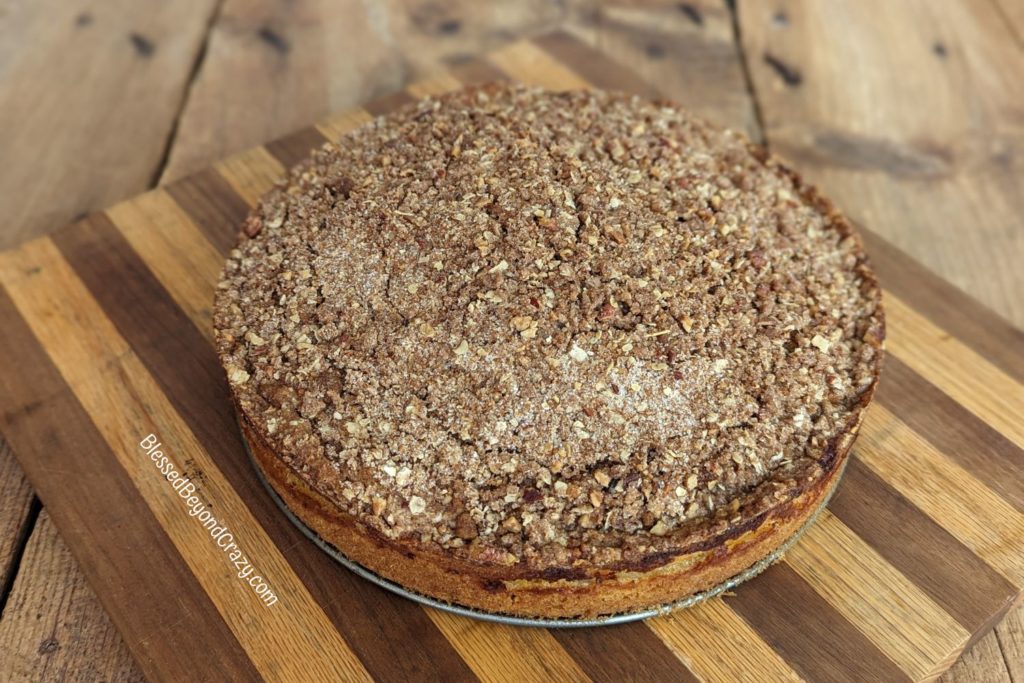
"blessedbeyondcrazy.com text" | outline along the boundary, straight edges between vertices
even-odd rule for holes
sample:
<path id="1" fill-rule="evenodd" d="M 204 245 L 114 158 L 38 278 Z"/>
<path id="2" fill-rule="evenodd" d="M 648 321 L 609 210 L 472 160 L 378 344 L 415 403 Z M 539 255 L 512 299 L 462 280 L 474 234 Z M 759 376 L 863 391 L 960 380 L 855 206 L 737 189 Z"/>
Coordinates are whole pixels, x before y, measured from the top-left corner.
<path id="1" fill-rule="evenodd" d="M 235 542 L 233 533 L 210 512 L 209 507 L 197 494 L 197 488 L 190 478 L 181 474 L 176 468 L 174 464 L 162 450 L 163 445 L 154 434 L 149 434 L 139 444 L 184 503 L 190 516 L 198 520 L 209 532 L 212 539 L 224 552 L 237 571 L 237 576 L 248 584 L 266 606 L 273 606 L 279 599 L 262 577 L 256 573 L 255 568 Z"/>

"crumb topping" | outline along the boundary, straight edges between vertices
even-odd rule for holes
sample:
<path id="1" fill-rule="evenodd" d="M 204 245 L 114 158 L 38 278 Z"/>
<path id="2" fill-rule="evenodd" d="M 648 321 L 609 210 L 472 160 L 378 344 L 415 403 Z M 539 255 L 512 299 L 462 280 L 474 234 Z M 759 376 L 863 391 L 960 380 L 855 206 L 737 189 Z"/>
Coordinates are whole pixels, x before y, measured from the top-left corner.
<path id="1" fill-rule="evenodd" d="M 241 411 L 291 466 L 337 505 L 389 537 L 404 537 L 480 561 L 541 568 L 622 562 L 670 547 L 768 508 L 800 483 L 822 475 L 824 459 L 876 380 L 883 332 L 878 290 L 845 221 L 803 197 L 793 177 L 735 133 L 720 130 L 671 105 L 598 92 L 557 92 L 489 85 L 427 100 L 367 124 L 338 143 L 325 145 L 266 196 L 247 220 L 218 286 L 214 315 L 217 346 Z"/>

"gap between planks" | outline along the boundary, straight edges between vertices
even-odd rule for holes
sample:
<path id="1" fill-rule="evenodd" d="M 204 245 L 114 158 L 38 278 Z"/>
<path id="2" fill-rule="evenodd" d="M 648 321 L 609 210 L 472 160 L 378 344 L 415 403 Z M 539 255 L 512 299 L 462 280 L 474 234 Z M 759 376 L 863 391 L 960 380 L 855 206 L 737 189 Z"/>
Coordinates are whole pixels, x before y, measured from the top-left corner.
<path id="1" fill-rule="evenodd" d="M 188 78 L 184 85 L 178 106 L 173 117 L 171 126 L 168 132 L 162 153 L 154 170 L 150 177 L 149 184 L 150 189 L 156 187 L 163 182 L 165 173 L 184 113 L 194 86 L 205 61 L 211 38 L 215 27 L 219 22 L 226 0 L 216 0 L 216 4 L 211 11 L 206 23 L 203 38 L 191 65 Z"/>

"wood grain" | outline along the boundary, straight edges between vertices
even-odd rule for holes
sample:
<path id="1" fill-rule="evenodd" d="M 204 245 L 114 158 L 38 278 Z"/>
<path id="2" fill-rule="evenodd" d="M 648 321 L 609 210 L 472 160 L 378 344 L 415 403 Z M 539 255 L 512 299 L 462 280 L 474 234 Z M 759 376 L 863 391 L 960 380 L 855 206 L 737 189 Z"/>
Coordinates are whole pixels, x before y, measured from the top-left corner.
<path id="1" fill-rule="evenodd" d="M 222 253 L 226 253 L 234 245 L 238 228 L 250 207 L 240 195 L 235 192 L 215 169 L 209 168 L 167 185 L 166 190 L 199 227 L 212 245 Z"/>
<path id="2" fill-rule="evenodd" d="M 166 392 L 173 410 L 181 413 L 185 425 L 195 433 L 205 449 L 218 444 L 211 453 L 230 486 L 245 493 L 252 484 L 243 482 L 244 475 L 226 460 L 220 450 L 227 445 L 215 436 L 217 430 L 224 430 L 223 416 L 208 417 L 200 414 L 204 407 L 202 396 L 192 399 L 185 395 L 189 387 L 203 386 L 203 378 L 210 370 L 211 355 L 196 356 L 187 351 L 189 346 L 202 343 L 204 321 L 201 314 L 202 303 L 193 299 L 201 290 L 171 285 L 174 271 L 186 266 L 179 257 L 177 263 L 155 265 L 148 261 L 161 252 L 157 242 L 133 241 L 131 223 L 137 219 L 149 222 L 144 230 L 177 230 L 190 222 L 196 229 L 184 231 L 189 241 L 204 240 L 210 250 L 221 251 L 227 247 L 238 220 L 247 203 L 224 178 L 251 172 L 244 164 L 241 168 L 210 174 L 184 180 L 168 189 L 166 196 L 152 201 L 156 207 L 169 199 L 181 207 L 169 225 L 146 217 L 147 211 L 122 213 L 118 222 L 108 222 L 101 232 L 87 230 L 75 238 L 66 233 L 58 239 L 62 257 L 72 262 L 76 275 L 84 279 L 91 295 L 101 302 L 104 315 L 118 319 L 117 329 L 141 355 L 146 371 L 151 372 L 161 392 Z M 765 620 L 764 613 L 777 604 L 779 592 L 818 596 L 809 602 L 822 610 L 821 624 L 838 629 L 838 633 L 845 637 L 843 647 L 854 647 L 870 654 L 859 665 L 893 674 L 889 668 L 898 664 L 901 671 L 915 671 L 917 653 L 928 651 L 920 650 L 909 653 L 886 642 L 889 650 L 879 649 L 869 634 L 872 628 L 882 628 L 877 624 L 867 624 L 868 635 L 856 636 L 864 625 L 852 626 L 858 618 L 863 618 L 849 602 L 850 592 L 839 584 L 836 595 L 820 594 L 821 586 L 808 579 L 827 567 L 826 553 L 805 559 L 803 575 L 790 569 L 782 578 L 763 577 L 770 586 L 759 592 L 744 592 L 722 605 L 728 611 L 724 623 L 745 624 L 748 630 L 737 633 L 756 634 L 757 641 L 774 645 L 776 662 L 784 654 L 786 664 L 802 672 L 815 671 L 836 673 L 833 664 L 815 659 L 823 645 L 805 641 L 807 634 L 792 634 L 784 637 L 785 647 L 780 647 L 779 638 L 787 629 L 773 619 Z M 628 664 L 638 657 L 650 671 L 678 677 L 686 674 L 687 668 L 699 673 L 700 665 L 713 672 L 715 659 L 707 656 L 698 666 L 692 654 L 687 657 L 684 640 L 661 635 L 660 627 L 651 626 L 642 631 L 654 639 L 654 643 L 635 629 L 609 630 L 606 637 L 554 635 L 564 655 L 558 655 L 559 650 L 535 649 L 528 656 L 553 656 L 596 679 L 638 669 Z M 879 534 L 862 536 L 861 528 L 874 528 L 868 517 L 851 517 L 847 510 L 846 516 L 837 514 L 843 525 L 878 552 L 875 562 L 881 575 L 892 576 L 894 570 L 920 588 L 927 597 L 922 599 L 920 593 L 909 605 L 923 605 L 929 600 L 955 618 L 957 624 L 969 630 L 980 620 L 984 620 L 1005 607 L 987 601 L 990 597 L 1006 593 L 1007 579 L 992 571 L 995 578 L 984 583 L 985 588 L 976 596 L 980 605 L 972 616 L 968 607 L 945 595 L 942 581 L 928 583 L 914 567 L 914 552 L 902 553 L 877 541 Z M 414 621 L 413 613 L 418 613 L 430 627 L 424 633 L 435 644 L 427 650 L 443 653 L 446 645 L 454 655 L 448 666 L 450 673 L 456 670 L 455 661 L 472 663 L 475 656 L 478 668 L 491 647 L 496 653 L 509 647 L 508 641 L 494 641 L 492 633 L 478 646 L 479 638 L 460 640 L 460 636 L 443 633 L 419 608 L 397 601 L 410 608 L 398 619 L 389 619 L 387 623 Z M 362 620 L 359 629 L 348 629 L 334 617 L 331 623 L 339 629 L 362 661 L 373 671 L 384 672 L 388 664 L 375 650 L 388 635 L 379 630 L 375 617 L 357 608 L 357 617 Z M 315 556 L 300 555 L 291 560 L 291 568 L 318 602 L 332 611 L 330 592 L 316 585 L 319 580 L 317 569 L 321 572 L 330 570 L 329 564 L 319 563 Z M 298 156 L 302 146 L 319 139 L 304 131 L 270 147 L 275 151 L 268 156 L 278 164 Z M 916 518 L 926 520 L 944 532 L 945 517 L 934 508 L 925 515 L 916 508 L 922 500 L 901 481 L 896 496 L 916 514 Z M 386 596 L 373 600 L 373 592 L 356 589 L 343 594 L 348 605 L 373 605 L 382 613 L 392 608 L 392 600 Z M 972 551 L 991 553 L 997 565 L 1006 564 L 997 551 L 979 544 L 979 537 L 966 539 L 970 548 L 963 544 L 964 529 L 959 529 L 952 542 L 977 561 Z M 273 511 L 255 510 L 256 522 L 266 528 L 276 544 L 287 537 Z M 998 419 L 1001 413 L 983 401 L 973 410 L 985 413 L 990 424 L 994 419 L 996 425 L 982 423 L 983 427 L 997 434 L 1008 425 Z M 185 353 L 186 367 L 193 367 L 186 374 L 187 379 L 175 380 L 168 364 L 177 359 L 175 349 Z M 916 448 L 925 442 L 941 453 L 942 446 L 914 434 L 914 425 L 903 425 L 912 433 L 903 435 L 900 442 Z M 257 168 L 254 181 L 234 184 L 250 195 L 267 180 L 270 174 Z M 178 343 L 161 339 L 160 329 L 181 329 L 181 325 L 194 331 Z M 89 250 L 90 240 L 97 240 L 96 244 L 116 245 L 115 253 L 128 252 L 122 257 L 104 259 L 102 251 Z M 20 439 L 30 433 L 29 423 L 39 424 L 39 415 L 16 413 L 16 419 L 20 424 Z M 351 117 L 338 117 L 338 129 L 330 122 L 320 125 L 321 134 L 336 134 L 347 120 L 359 120 L 365 115 L 358 112 Z M 156 305 L 158 323 L 153 331 L 146 331 L 144 305 Z M 985 477 L 978 477 L 974 482 L 997 497 L 1013 491 L 1014 487 L 1002 490 L 991 487 Z M 21 397 L 25 396 L 23 384 L 29 377 L 24 370 L 11 381 Z M 928 323 L 949 333 L 952 326 L 936 320 L 935 315 L 924 313 Z M 562 54 L 548 42 L 538 41 L 538 46 L 549 55 Z M 971 353 L 980 354 L 979 345 L 967 334 L 969 340 L 962 343 Z M 988 447 L 1005 455 L 1007 442 L 990 441 Z M 1006 373 L 1006 363 L 996 361 L 983 354 L 997 372 Z M 585 64 L 573 63 L 568 70 L 577 76 L 587 71 Z M 375 633 L 379 641 L 372 645 L 367 644 L 366 633 Z M 824 543 L 848 537 L 840 534 L 822 538 Z M 952 466 L 959 467 L 960 460 L 942 453 Z M 445 87 L 446 80 L 441 78 L 428 87 Z M 872 470 L 868 470 L 885 488 L 890 486 Z M 916 369 L 928 374 L 930 365 L 920 365 Z M 100 257 L 94 266 L 86 262 L 93 256 Z M 140 276 L 142 284 L 134 286 L 131 279 Z M 127 271 L 119 274 L 116 270 L 130 264 Z M 920 376 L 908 364 L 907 368 L 914 377 Z M 214 399 L 222 390 L 218 389 L 208 395 Z M 1012 365 L 1016 360 L 1011 352 L 1007 357 Z M 246 505 L 252 507 L 252 500 L 245 494 Z M 997 527 L 997 534 L 1013 528 Z M 1012 509 L 1011 500 L 1006 500 L 1005 505 Z M 212 256 L 205 260 L 212 264 Z M 913 319 L 908 314 L 902 319 Z M 415 642 L 415 637 L 405 641 Z M 946 396 L 940 387 L 939 393 Z"/>
<path id="3" fill-rule="evenodd" d="M 915 679 L 924 679 L 938 674 L 948 666 L 947 657 L 960 650 L 971 635 L 908 578 L 887 562 L 885 558 L 831 513 L 826 512 L 786 555 L 786 563 L 853 624 L 884 653 Z M 871 585 L 870 592 L 863 589 Z"/>
<path id="4" fill-rule="evenodd" d="M 994 614 L 1001 614 L 1007 607 L 1007 595 L 1013 595 L 1012 584 L 973 553 L 951 533 L 915 506 L 897 490 L 856 457 L 848 465 L 843 484 L 830 504 L 829 511 L 866 542 L 891 565 L 926 593 L 963 626 L 975 634 L 985 629 Z M 971 582 L 963 581 L 965 576 L 971 576 Z"/>
<path id="5" fill-rule="evenodd" d="M 583 669 L 593 680 L 613 682 L 626 680 L 645 681 L 679 681 L 687 683 L 698 680 L 679 657 L 675 655 L 670 648 L 642 623 L 633 623 L 590 629 L 553 629 L 552 633 L 555 639 L 573 656 Z"/>
<path id="6" fill-rule="evenodd" d="M 383 37 L 373 40 L 380 33 L 379 14 L 370 10 L 372 6 L 355 0 L 336 2 L 310 0 L 289 5 L 261 0 L 226 0 L 208 41 L 204 63 L 193 84 L 181 120 L 178 134 L 161 181 L 169 182 L 208 165 L 214 159 L 226 157 L 267 140 L 278 138 L 331 111 L 361 103 L 374 95 L 401 87 L 405 75 L 402 64 Z M 339 35 L 354 37 L 339 44 L 330 38 Z M 266 110 L 270 115 L 251 115 Z M 245 89 L 233 86 L 244 81 Z"/>
<path id="7" fill-rule="evenodd" d="M 273 156 L 269 150 L 263 147 L 236 154 L 216 163 L 214 167 L 227 182 L 237 195 L 249 206 L 253 206 L 267 189 L 284 174 L 288 167 Z"/>
<path id="8" fill-rule="evenodd" d="M 648 625 L 701 680 L 726 683 L 743 680 L 764 681 L 801 680 L 794 670 L 734 611 L 725 605 L 722 598 L 716 598 L 691 609 L 678 611 L 659 619 L 649 620 Z"/>
<path id="9" fill-rule="evenodd" d="M 991 632 L 977 643 L 972 649 L 965 653 L 955 667 L 950 670 L 943 680 L 947 683 L 1016 683 L 1010 675 L 999 645 L 998 639 L 995 632 Z"/>
<path id="10" fill-rule="evenodd" d="M 117 680 L 126 683 L 144 680 L 119 634 L 100 607 L 95 595 L 82 576 L 47 513 L 43 511 L 32 533 L 26 553 L 27 562 L 20 573 L 0 624 L 0 642 L 4 642 L 4 656 L 0 658 L 0 679 L 7 681 L 24 680 L 52 680 L 75 681 Z"/>
<path id="11" fill-rule="evenodd" d="M 756 629 L 762 639 L 784 658 L 806 680 L 849 681 L 878 680 L 893 681 L 910 680 L 909 676 L 853 625 L 827 606 L 826 600 L 786 564 L 776 564 L 755 580 L 742 585 L 736 590 L 737 598 L 725 600 L 727 604 Z"/>
<path id="12" fill-rule="evenodd" d="M 454 644 L 462 657 L 481 681 L 517 683 L 524 680 L 583 681 L 591 680 L 571 657 L 561 648 L 548 631 L 541 629 L 528 629 L 467 619 L 437 609 L 427 609 L 426 613 L 448 640 Z"/>
<path id="13" fill-rule="evenodd" d="M 1024 680 L 1024 608 L 1019 607 L 1008 615 L 1006 619 L 996 627 L 994 631 L 1012 681 L 1019 681 Z"/>
<path id="14" fill-rule="evenodd" d="M 1024 7 L 1020 3 L 1013 0 L 992 0 L 1003 16 L 1010 31 L 1014 35 L 1019 45 L 1024 46 Z"/>
<path id="15" fill-rule="evenodd" d="M 1020 511 L 1024 511 L 1024 482 L 1005 476 L 1007 471 L 1013 471 L 1020 463 L 1021 451 L 1008 439 L 915 372 L 898 358 L 890 356 L 886 361 L 885 381 L 881 383 L 877 395 L 877 400 L 891 411 L 900 415 L 901 420 L 968 470 Z"/>
<path id="16" fill-rule="evenodd" d="M 920 509 L 936 519 L 948 519 L 945 528 L 1018 588 L 1024 585 L 1024 555 L 1004 541 L 1008 538 L 1024 538 L 1024 515 L 986 487 L 976 478 L 915 433 L 882 405 L 873 406 L 873 419 L 865 423 L 859 439 L 858 458 L 904 495 Z"/>
<path id="17" fill-rule="evenodd" d="M 446 61 L 474 55 L 528 33 L 544 29 L 567 14 L 565 9 L 546 1 L 478 3 L 464 1 L 445 4 L 419 1 L 367 3 L 356 0 L 303 0 L 285 5 L 271 0 L 227 0 L 209 40 L 206 58 L 192 88 L 163 180 L 173 180 L 206 166 L 211 162 L 295 131 L 336 111 L 360 105 L 439 68 Z"/>
<path id="18" fill-rule="evenodd" d="M 317 128 L 328 140 L 337 141 L 346 133 L 371 120 L 371 115 L 364 109 L 352 109 L 326 118 L 317 124 Z"/>
<path id="19" fill-rule="evenodd" d="M 160 168 L 182 99 L 217 0 L 187 0 L 150 6 L 127 0 L 115 0 L 95 7 L 57 0 L 5 3 L 0 24 L 0 129 L 17 132 L 0 136 L 0 154 L 10 165 L 0 177 L 0 202 L 5 208 L 5 223 L 0 235 L 0 249 L 68 222 L 87 211 L 97 210 L 147 188 Z"/>
<path id="20" fill-rule="evenodd" d="M 17 572 L 18 562 L 35 520 L 32 513 L 33 493 L 14 457 L 8 443 L 0 437 L 0 605 L 6 600 Z"/>
<path id="21" fill-rule="evenodd" d="M 77 556 L 81 567 L 120 631 L 132 635 L 126 642 L 140 666 L 172 679 L 188 677 L 193 670 L 183 658 L 165 648 L 162 634 L 185 620 L 180 616 L 169 623 L 163 610 L 123 609 L 127 606 L 152 602 L 167 605 L 166 595 L 174 595 L 174 606 L 180 615 L 187 615 L 193 626 L 180 632 L 182 651 L 207 652 L 206 667 L 211 676 L 254 676 L 256 672 L 204 593 L 188 590 L 192 575 L 179 555 L 167 552 L 165 533 L 122 469 L 101 469 L 83 458 L 66 459 L 64 454 L 86 452 L 101 460 L 115 457 L 79 403 L 70 394 L 68 387 L 5 292 L 0 292 L 0 316 L 6 321 L 0 328 L 1 357 L 18 357 L 20 361 L 0 374 L 0 425 L 14 448 L 21 448 L 22 465 L 42 499 L 58 500 L 65 496 L 83 506 L 58 506 L 48 511 L 55 524 L 67 530 L 62 537 L 72 546 L 91 551 Z M 60 419 L 50 424 L 46 411 L 37 410 L 45 401 Z M 124 548 L 147 548 L 147 553 L 125 553 Z M 219 644 L 215 652 L 208 651 L 207 641 Z M 112 498 L 120 503 L 116 510 L 108 505 Z M 32 567 L 31 552 L 22 559 Z"/>
<path id="22" fill-rule="evenodd" d="M 899 298 L 890 293 L 885 298 L 886 316 L 898 322 L 887 329 L 886 348 L 918 374 L 1015 443 L 1018 448 L 1024 448 L 1024 425 L 1020 418 L 1020 408 L 1024 403 L 1024 388 L 966 345 L 915 311 Z"/>
<path id="23" fill-rule="evenodd" d="M 535 86 L 558 90 L 579 89 L 588 87 L 588 81 L 536 44 L 531 42 L 520 42 L 498 50 L 489 56 L 489 61 L 516 80 L 520 80 Z M 529 73 L 529 79 L 522 77 Z"/>
<path id="24" fill-rule="evenodd" d="M 1020 230 L 1020 217 L 1024 212 L 1021 103 L 1024 99 L 1024 81 L 1014 75 L 1024 71 L 1024 52 L 993 2 L 870 1 L 833 3 L 788 0 L 777 3 L 739 3 L 739 29 L 762 116 L 765 136 L 772 149 L 793 161 L 856 221 L 876 231 L 1019 325 L 1024 325 L 1024 298 L 1020 297 L 1020 256 L 1024 251 L 1024 231 Z"/>
<path id="25" fill-rule="evenodd" d="M 369 679 L 365 669 L 288 567 L 286 559 L 259 526 L 162 393 L 135 354 L 110 323 L 74 326 L 75 319 L 96 321 L 103 316 L 94 300 L 50 241 L 45 239 L 29 243 L 0 259 L 0 280 L 39 340 L 51 348 L 51 357 L 76 397 L 146 498 L 159 503 L 151 508 L 177 549 L 263 677 L 278 680 L 313 678 Z M 230 571 L 230 564 L 202 526 L 181 512 L 181 502 L 166 494 L 167 481 L 139 453 L 139 440 L 152 433 L 179 447 L 164 452 L 180 471 L 201 482 L 202 500 L 216 511 L 221 522 L 230 526 L 244 552 L 251 557 L 281 600 L 272 607 L 264 606 L 257 595 Z M 273 634 L 292 634 L 288 644 L 292 657 L 281 658 Z M 73 299 L 54 298 L 46 293 L 48 282 L 73 295 Z M 136 412 L 136 396 L 146 396 L 146 412 Z M 316 657 L 315 653 L 333 652 L 330 662 Z M 62 328 L 58 322 L 72 323 L 71 329 Z"/>

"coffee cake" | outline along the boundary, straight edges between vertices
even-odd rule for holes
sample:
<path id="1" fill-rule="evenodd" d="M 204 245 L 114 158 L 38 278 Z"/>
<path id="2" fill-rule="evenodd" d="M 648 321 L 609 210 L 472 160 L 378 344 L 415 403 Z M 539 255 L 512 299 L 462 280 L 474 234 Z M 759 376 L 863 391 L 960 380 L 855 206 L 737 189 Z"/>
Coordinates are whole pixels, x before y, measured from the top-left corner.
<path id="1" fill-rule="evenodd" d="M 878 377 L 884 328 L 879 289 L 850 224 L 812 187 L 741 135 L 709 125 L 671 104 L 599 92 L 561 92 L 493 85 L 428 99 L 381 118 L 314 152 L 261 200 L 247 220 L 218 285 L 214 313 L 216 341 L 247 440 L 262 471 L 297 515 L 350 558 L 409 589 L 466 606 L 524 616 L 566 617 L 630 611 L 675 600 L 724 580 L 764 557 L 800 527 L 834 486 Z"/>

